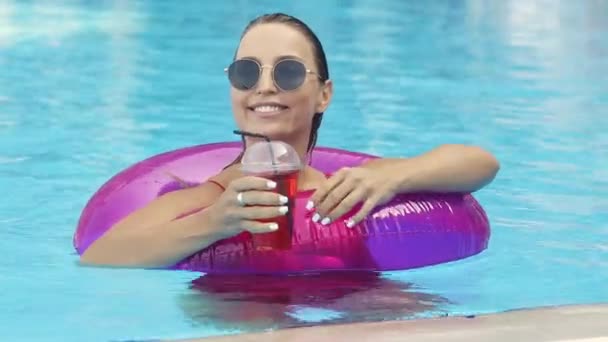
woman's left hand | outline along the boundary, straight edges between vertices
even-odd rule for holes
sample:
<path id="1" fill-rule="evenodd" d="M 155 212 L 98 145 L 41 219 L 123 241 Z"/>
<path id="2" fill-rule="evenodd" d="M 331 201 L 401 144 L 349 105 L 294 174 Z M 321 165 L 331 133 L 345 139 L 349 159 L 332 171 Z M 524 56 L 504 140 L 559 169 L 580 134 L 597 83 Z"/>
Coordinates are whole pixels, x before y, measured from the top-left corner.
<path id="1" fill-rule="evenodd" d="M 397 183 L 391 176 L 382 170 L 363 167 L 355 167 L 353 168 L 343 168 L 330 177 L 326 182 L 315 191 L 307 205 L 307 209 L 316 211 L 312 221 L 326 225 L 345 214 L 355 207 L 358 203 L 363 202 L 362 208 L 345 223 L 351 228 L 365 218 L 376 206 L 384 204 L 395 196 L 398 188 Z"/>

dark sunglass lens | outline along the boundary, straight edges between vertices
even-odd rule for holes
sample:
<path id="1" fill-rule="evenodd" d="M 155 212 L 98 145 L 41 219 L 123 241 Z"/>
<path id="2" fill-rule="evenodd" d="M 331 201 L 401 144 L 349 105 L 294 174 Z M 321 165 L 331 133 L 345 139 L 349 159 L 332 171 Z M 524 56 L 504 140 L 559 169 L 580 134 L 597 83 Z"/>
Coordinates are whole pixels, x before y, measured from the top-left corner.
<path id="1" fill-rule="evenodd" d="M 286 91 L 294 90 L 301 86 L 305 80 L 306 76 L 306 68 L 301 62 L 293 60 L 284 60 L 278 63 L 277 63 L 274 69 L 274 77 L 275 81 L 280 88 Z"/>
<path id="2" fill-rule="evenodd" d="M 237 60 L 230 65 L 228 72 L 229 79 L 232 85 L 236 88 L 242 90 L 247 90 L 253 88 L 257 82 L 259 77 L 260 69 L 258 65 L 255 61 L 249 60 Z"/>

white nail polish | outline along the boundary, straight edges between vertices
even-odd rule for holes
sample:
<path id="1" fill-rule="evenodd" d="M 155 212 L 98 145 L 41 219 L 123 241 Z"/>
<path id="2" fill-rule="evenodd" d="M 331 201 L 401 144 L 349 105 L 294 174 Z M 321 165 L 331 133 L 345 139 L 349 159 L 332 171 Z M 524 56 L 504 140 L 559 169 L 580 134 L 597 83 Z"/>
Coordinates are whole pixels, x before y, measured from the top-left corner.
<path id="1" fill-rule="evenodd" d="M 279 208 L 279 212 L 284 215 L 285 214 L 288 212 L 288 207 L 286 206 L 282 206 Z"/>
<path id="2" fill-rule="evenodd" d="M 347 220 L 346 225 L 348 228 L 352 228 L 354 225 L 354 221 L 352 219 L 348 219 L 350 220 Z"/>
<path id="3" fill-rule="evenodd" d="M 280 203 L 282 204 L 286 204 L 288 202 L 288 198 L 285 196 L 281 195 L 279 201 L 280 199 Z"/>
<path id="4" fill-rule="evenodd" d="M 267 187 L 270 189 L 272 189 L 276 188 L 276 184 L 277 186 L 276 182 L 272 181 L 268 181 L 267 183 Z"/>
<path id="5" fill-rule="evenodd" d="M 313 209 L 314 208 L 314 204 L 313 202 L 309 200 L 307 203 L 306 208 L 309 211 Z"/>
<path id="6" fill-rule="evenodd" d="M 320 218 L 320 215 L 317 213 L 315 213 L 312 218 L 312 221 L 316 223 Z"/>
<path id="7" fill-rule="evenodd" d="M 273 223 L 268 224 L 268 229 L 272 231 L 273 231 L 277 230 L 279 226 L 278 224 L 273 222 Z"/>
<path id="8" fill-rule="evenodd" d="M 326 225 L 330 223 L 330 218 L 326 217 L 327 218 L 324 218 L 321 222 L 322 225 Z"/>

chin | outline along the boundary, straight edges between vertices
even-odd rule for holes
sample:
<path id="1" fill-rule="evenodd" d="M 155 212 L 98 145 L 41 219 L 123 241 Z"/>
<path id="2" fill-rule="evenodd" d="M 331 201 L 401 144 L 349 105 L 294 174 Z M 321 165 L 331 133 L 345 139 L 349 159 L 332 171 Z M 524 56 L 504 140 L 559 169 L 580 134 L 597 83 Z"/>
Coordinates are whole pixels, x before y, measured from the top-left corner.
<path id="1" fill-rule="evenodd" d="M 249 132 L 261 134 L 267 136 L 271 139 L 276 140 L 283 140 L 288 137 L 292 136 L 295 132 L 293 130 L 285 128 L 284 125 L 280 125 L 277 121 L 277 123 L 260 123 L 245 125 L 246 127 L 244 130 Z"/>

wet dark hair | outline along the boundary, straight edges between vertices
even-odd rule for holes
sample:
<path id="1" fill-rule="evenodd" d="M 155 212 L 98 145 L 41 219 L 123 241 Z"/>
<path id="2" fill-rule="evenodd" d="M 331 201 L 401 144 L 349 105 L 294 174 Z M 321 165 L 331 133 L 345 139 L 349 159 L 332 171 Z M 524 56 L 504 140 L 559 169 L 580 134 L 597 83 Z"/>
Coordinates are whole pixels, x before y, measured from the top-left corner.
<path id="1" fill-rule="evenodd" d="M 309 26 L 297 18 L 283 13 L 272 13 L 262 15 L 252 20 L 245 28 L 240 38 L 240 40 L 254 27 L 261 24 L 278 23 L 288 25 L 302 33 L 312 45 L 315 64 L 322 83 L 329 79 L 329 71 L 326 56 L 322 44 L 316 35 Z M 318 133 L 323 117 L 323 112 L 315 113 L 313 119 L 307 148 L 307 152 L 311 152 L 314 148 L 316 144 Z M 226 167 L 230 166 L 241 160 L 243 152 L 234 161 Z M 243 144 L 245 143 L 243 136 Z"/>

